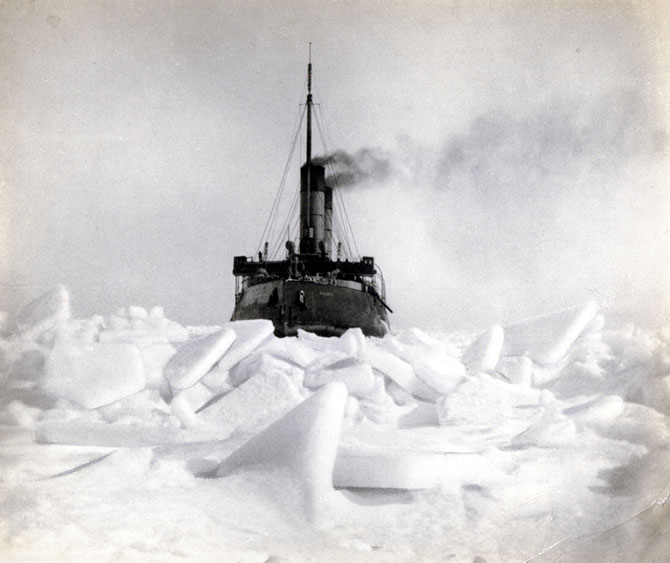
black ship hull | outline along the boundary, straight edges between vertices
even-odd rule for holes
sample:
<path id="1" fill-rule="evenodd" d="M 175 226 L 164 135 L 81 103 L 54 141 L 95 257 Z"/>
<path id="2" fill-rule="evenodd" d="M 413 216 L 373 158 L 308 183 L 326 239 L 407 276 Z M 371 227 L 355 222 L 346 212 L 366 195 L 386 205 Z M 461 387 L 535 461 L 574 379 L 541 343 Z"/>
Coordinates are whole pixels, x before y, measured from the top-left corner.
<path id="1" fill-rule="evenodd" d="M 256 283 L 246 287 L 240 294 L 231 320 L 266 319 L 273 321 L 276 336 L 294 336 L 301 329 L 323 336 L 339 336 L 351 327 L 359 327 L 366 336 L 382 337 L 388 330 L 388 320 L 386 308 L 379 296 L 360 283 L 343 280 L 328 280 L 320 281 L 285 279 L 274 279 Z"/>

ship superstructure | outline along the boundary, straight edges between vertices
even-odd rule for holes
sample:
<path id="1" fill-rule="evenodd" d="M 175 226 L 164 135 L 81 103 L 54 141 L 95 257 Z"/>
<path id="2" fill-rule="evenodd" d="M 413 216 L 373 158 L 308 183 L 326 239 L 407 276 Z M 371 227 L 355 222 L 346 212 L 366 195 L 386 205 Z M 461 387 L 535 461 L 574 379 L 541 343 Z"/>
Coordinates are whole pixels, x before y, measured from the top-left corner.
<path id="1" fill-rule="evenodd" d="M 287 239 L 284 246 L 285 255 L 283 260 L 268 260 L 268 243 L 256 257 L 238 256 L 234 257 L 233 272 L 236 280 L 235 305 L 232 320 L 255 319 L 267 319 L 273 321 L 276 336 L 293 336 L 300 329 L 326 336 L 340 335 L 349 328 L 360 327 L 366 336 L 382 336 L 388 331 L 388 314 L 391 310 L 386 303 L 384 279 L 373 258 L 368 256 L 350 259 L 343 257 L 341 243 L 337 243 L 336 252 L 333 257 L 334 235 L 334 188 L 327 180 L 325 163 L 328 158 L 313 159 L 312 154 L 312 127 L 313 111 L 312 88 L 312 67 L 311 58 L 308 65 L 307 96 L 305 105 L 306 123 L 306 159 L 300 170 L 299 215 L 299 231 L 298 244 Z"/>

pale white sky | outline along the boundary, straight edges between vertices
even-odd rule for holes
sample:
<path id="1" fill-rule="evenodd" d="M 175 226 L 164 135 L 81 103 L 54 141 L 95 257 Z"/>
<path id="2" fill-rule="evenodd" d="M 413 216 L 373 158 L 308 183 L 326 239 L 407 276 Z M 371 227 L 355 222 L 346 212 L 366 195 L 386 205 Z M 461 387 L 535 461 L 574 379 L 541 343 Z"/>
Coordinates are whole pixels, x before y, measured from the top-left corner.
<path id="1" fill-rule="evenodd" d="M 366 146 L 388 153 L 395 173 L 346 190 L 345 198 L 361 253 L 376 256 L 386 275 L 394 325 L 476 329 L 595 299 L 610 305 L 610 312 L 645 323 L 668 317 L 670 197 L 668 191 L 668 13 L 661 2 L 380 2 L 82 1 L 9 2 L 0 3 L 0 233 L 2 237 L 0 309 L 13 310 L 59 282 L 70 288 L 76 316 L 112 312 L 123 305 L 164 305 L 168 315 L 184 323 L 220 323 L 228 319 L 233 306 L 232 256 L 254 252 L 281 177 L 299 104 L 303 101 L 308 41 L 313 42 L 316 98 L 327 121 L 332 146 L 352 153 Z"/>

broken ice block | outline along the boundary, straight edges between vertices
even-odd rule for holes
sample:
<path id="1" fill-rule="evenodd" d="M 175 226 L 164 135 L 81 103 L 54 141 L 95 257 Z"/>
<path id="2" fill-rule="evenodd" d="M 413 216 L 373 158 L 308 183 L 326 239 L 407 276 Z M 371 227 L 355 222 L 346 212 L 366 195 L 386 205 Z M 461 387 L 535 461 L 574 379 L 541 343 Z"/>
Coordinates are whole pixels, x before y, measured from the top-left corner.
<path id="1" fill-rule="evenodd" d="M 410 362 L 413 368 L 415 374 L 429 386 L 442 394 L 449 393 L 465 376 L 465 366 L 457 360 L 443 353 L 439 350 L 429 349 L 409 349 Z"/>
<path id="2" fill-rule="evenodd" d="M 149 313 L 149 317 L 154 318 L 164 318 L 165 314 L 164 313 L 164 308 L 161 306 L 155 306 L 150 309 Z"/>
<path id="3" fill-rule="evenodd" d="M 333 471 L 347 398 L 346 386 L 339 382 L 333 382 L 323 387 L 317 392 L 237 450 L 222 462 L 216 474 L 222 477 L 237 471 L 258 469 L 271 471 L 273 476 L 278 469 L 295 481 L 298 489 L 303 496 L 307 519 L 312 521 L 318 518 L 319 512 L 328 506 L 333 490 Z"/>
<path id="4" fill-rule="evenodd" d="M 196 412 L 211 400 L 215 395 L 215 393 L 201 381 L 188 389 L 181 390 L 175 397 L 182 397 L 182 399 L 187 401 L 192 411 Z"/>
<path id="5" fill-rule="evenodd" d="M 303 341 L 297 338 L 279 338 L 275 337 L 262 347 L 262 352 L 289 363 L 294 364 L 302 368 L 305 367 L 319 356 L 320 352 L 311 348 Z"/>
<path id="6" fill-rule="evenodd" d="M 129 318 L 134 319 L 145 319 L 148 317 L 148 313 L 146 309 L 140 306 L 129 306 L 127 314 Z"/>
<path id="7" fill-rule="evenodd" d="M 402 331 L 397 334 L 397 339 L 404 344 L 413 345 L 411 346 L 421 345 L 434 348 L 442 346 L 444 344 L 440 340 L 422 330 L 417 327 L 413 327 Z"/>
<path id="8" fill-rule="evenodd" d="M 407 362 L 411 361 L 408 355 L 405 350 L 405 346 L 395 337 L 391 334 L 387 333 L 379 344 L 380 348 L 390 353 Z"/>
<path id="9" fill-rule="evenodd" d="M 299 340 L 314 350 L 322 352 L 343 352 L 342 345 L 338 337 L 325 337 L 317 335 L 313 333 L 298 329 L 297 334 Z"/>
<path id="10" fill-rule="evenodd" d="M 398 384 L 392 379 L 389 378 L 385 380 L 386 390 L 387 394 L 391 397 L 393 401 L 396 405 L 403 406 L 414 403 L 414 396 Z"/>
<path id="11" fill-rule="evenodd" d="M 251 377 L 260 373 L 278 373 L 287 376 L 297 387 L 301 387 L 303 382 L 303 369 L 293 364 L 266 353 L 264 347 L 262 349 L 248 356 L 239 362 L 230 370 L 228 381 L 232 386 L 238 386 Z M 221 369 L 219 365 L 217 371 Z"/>
<path id="12" fill-rule="evenodd" d="M 464 365 L 449 354 L 445 345 L 438 340 L 424 333 L 417 328 L 402 334 L 401 337 L 407 342 L 403 342 L 399 339 L 387 333 L 381 343 L 381 348 L 410 364 L 414 373 L 422 382 L 440 395 L 449 392 L 465 375 L 466 371 Z M 422 398 L 430 400 L 427 396 Z"/>
<path id="13" fill-rule="evenodd" d="M 366 339 L 361 329 L 359 328 L 350 328 L 339 337 L 339 341 L 342 351 L 354 357 L 359 357 L 366 347 Z"/>
<path id="14" fill-rule="evenodd" d="M 42 378 L 44 362 L 49 352 L 48 348 L 42 346 L 35 342 L 29 341 L 4 341 L 0 340 L 0 384 L 6 377 L 11 382 L 12 380 L 25 381 L 37 381 Z"/>
<path id="15" fill-rule="evenodd" d="M 398 417 L 397 422 L 397 426 L 400 428 L 412 428 L 422 426 L 438 426 L 439 422 L 437 413 L 434 404 L 417 401 L 413 406 L 408 405 L 409 410 Z"/>
<path id="16" fill-rule="evenodd" d="M 33 338 L 37 336 L 41 333 L 62 323 L 70 319 L 71 315 L 69 293 L 62 285 L 58 285 L 27 305 L 20 311 L 16 317 L 16 324 L 24 338 Z"/>
<path id="17" fill-rule="evenodd" d="M 385 375 L 406 391 L 419 398 L 434 402 L 440 395 L 415 375 L 410 365 L 406 362 L 395 355 L 383 349 L 373 346 L 368 346 L 365 351 L 362 358 L 365 362 L 369 363 L 372 367 Z"/>
<path id="18" fill-rule="evenodd" d="M 226 329 L 234 331 L 236 338 L 234 343 L 217 364 L 220 370 L 227 371 L 249 354 L 263 342 L 273 334 L 274 327 L 271 321 L 259 319 L 260 320 L 249 320 L 229 322 L 225 326 Z"/>
<path id="19" fill-rule="evenodd" d="M 304 400 L 297 388 L 284 373 L 265 373 L 261 372 L 243 383 L 218 400 L 210 404 L 198 412 L 197 416 L 203 426 L 208 429 L 219 431 L 222 436 L 227 436 L 236 429 L 249 429 L 261 425 L 266 426 L 280 417 Z"/>
<path id="20" fill-rule="evenodd" d="M 368 452 L 340 450 L 337 456 L 333 474 L 333 483 L 336 487 L 355 488 L 420 489 L 430 488 L 438 484 L 447 468 L 447 458 L 436 454 L 401 453 L 385 454 L 377 452 Z"/>
<path id="21" fill-rule="evenodd" d="M 559 311 L 524 321 L 512 324 L 504 327 L 504 341 L 502 355 L 509 356 L 517 356 L 526 355 L 538 363 L 546 365 L 558 363 L 566 354 L 573 343 L 592 322 L 597 312 L 597 306 L 595 302 L 590 302 L 584 305 Z"/>
<path id="22" fill-rule="evenodd" d="M 172 414 L 180 421 L 182 428 L 187 429 L 195 428 L 199 425 L 199 421 L 195 411 L 184 394 L 180 393 L 174 396 L 170 404 L 170 409 Z"/>
<path id="23" fill-rule="evenodd" d="M 622 414 L 624 412 L 625 404 L 624 400 L 619 395 L 605 395 L 587 401 L 581 404 L 569 407 L 562 412 L 576 423 L 577 427 L 580 431 L 586 428 L 593 428 L 607 436 L 608 430 Z"/>
<path id="24" fill-rule="evenodd" d="M 35 433 L 35 439 L 37 443 L 57 444 L 66 444 L 84 446 L 109 447 L 132 447 L 151 446 L 184 443 L 200 437 L 193 433 L 189 434 L 177 427 L 158 427 L 147 425 L 95 423 L 77 419 L 68 421 L 45 421 L 38 424 Z M 203 434 L 201 439 L 212 439 L 209 435 Z"/>
<path id="25" fill-rule="evenodd" d="M 164 368 L 164 375 L 174 389 L 185 389 L 197 383 L 227 351 L 231 346 L 236 337 L 235 333 L 229 329 L 224 329 L 210 335 L 189 342 L 180 347 Z"/>
<path id="26" fill-rule="evenodd" d="M 576 424 L 561 412 L 560 405 L 556 402 L 548 404 L 545 412 L 540 419 L 525 430 L 512 439 L 512 444 L 518 446 L 533 446 L 545 448 L 554 448 L 575 443 L 576 439 Z"/>
<path id="27" fill-rule="evenodd" d="M 377 388 L 375 376 L 370 365 L 353 357 L 342 357 L 338 354 L 325 354 L 325 355 L 311 363 L 305 370 L 304 379 L 304 385 L 309 388 L 318 388 L 332 381 L 340 381 L 346 384 L 349 393 L 360 398 L 366 398 L 371 399 L 377 395 Z"/>
<path id="28" fill-rule="evenodd" d="M 513 383 L 530 386 L 532 382 L 533 368 L 533 363 L 531 359 L 526 356 L 512 356 L 501 358 L 496 367 L 496 371 Z"/>
<path id="29" fill-rule="evenodd" d="M 512 415 L 509 396 L 505 391 L 510 388 L 509 384 L 497 382 L 486 375 L 486 379 L 472 376 L 465 379 L 450 393 L 440 398 L 436 403 L 440 425 L 498 426 L 505 423 Z"/>
<path id="30" fill-rule="evenodd" d="M 486 457 L 472 453 L 451 452 L 447 453 L 435 453 L 418 448 L 407 450 L 382 450 L 372 445 L 359 444 L 358 446 L 340 445 L 333 472 L 333 484 L 337 487 L 383 489 L 403 489 L 407 490 L 431 488 L 437 485 L 447 485 L 456 490 L 469 483 L 481 483 L 496 482 L 499 478 L 500 472 Z"/>
<path id="31" fill-rule="evenodd" d="M 499 325 L 495 325 L 477 337 L 463 354 L 462 361 L 467 367 L 469 372 L 472 374 L 479 372 L 490 372 L 494 371 L 498 362 L 503 345 L 504 333 L 503 329 Z"/>
<path id="32" fill-rule="evenodd" d="M 139 345 L 147 345 L 158 342 L 183 342 L 188 341 L 190 336 L 188 329 L 162 316 L 162 307 L 157 313 L 153 308 L 151 314 L 146 313 L 146 310 L 140 307 L 132 306 L 120 310 L 105 320 L 103 328 L 99 335 L 99 341 L 123 341 L 135 343 Z"/>
<path id="33" fill-rule="evenodd" d="M 161 343 L 156 343 L 141 347 L 140 351 L 145 366 L 145 370 L 147 387 L 161 389 L 168 385 L 163 376 L 163 370 L 171 358 L 175 355 L 176 351 L 172 345 L 166 342 Z"/>
<path id="34" fill-rule="evenodd" d="M 93 409 L 109 404 L 140 391 L 145 387 L 145 377 L 142 357 L 137 346 L 126 343 L 98 343 L 79 345 L 69 342 L 57 342 L 54 349 L 46 361 L 42 387 L 49 394 L 75 402 L 87 408 Z"/>
<path id="35" fill-rule="evenodd" d="M 217 363 L 204 377 L 201 382 L 217 394 L 230 391 L 234 386 L 230 383 L 229 371 L 220 368 Z"/>
<path id="36" fill-rule="evenodd" d="M 97 410 L 97 414 L 107 422 L 112 423 L 135 424 L 155 424 L 162 421 L 169 413 L 169 408 L 163 399 L 158 389 L 146 389 L 114 402 Z"/>

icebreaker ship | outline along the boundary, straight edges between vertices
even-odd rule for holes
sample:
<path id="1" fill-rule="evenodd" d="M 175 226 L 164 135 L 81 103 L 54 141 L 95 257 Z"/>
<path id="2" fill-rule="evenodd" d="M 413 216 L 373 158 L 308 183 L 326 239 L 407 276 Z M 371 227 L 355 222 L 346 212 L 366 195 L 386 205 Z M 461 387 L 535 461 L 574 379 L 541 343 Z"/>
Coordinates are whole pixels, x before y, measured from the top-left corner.
<path id="1" fill-rule="evenodd" d="M 372 256 L 349 257 L 351 246 L 346 242 L 348 219 L 344 222 L 334 212 L 334 203 L 344 206 L 337 192 L 336 174 L 326 175 L 327 157 L 312 158 L 312 123 L 314 108 L 312 97 L 312 65 L 310 56 L 307 83 L 307 97 L 300 122 L 299 130 L 306 114 L 306 159 L 300 170 L 299 195 L 299 228 L 297 245 L 288 235 L 281 249 L 284 255 L 281 259 L 270 259 L 268 242 L 254 257 L 238 256 L 234 257 L 233 272 L 236 280 L 234 313 L 231 320 L 266 319 L 273 321 L 276 336 L 296 335 L 298 328 L 324 336 L 336 336 L 353 327 L 359 327 L 366 336 L 382 336 L 389 330 L 388 312 L 392 312 L 386 302 L 384 277 Z M 272 231 L 266 225 L 266 232 Z"/>

